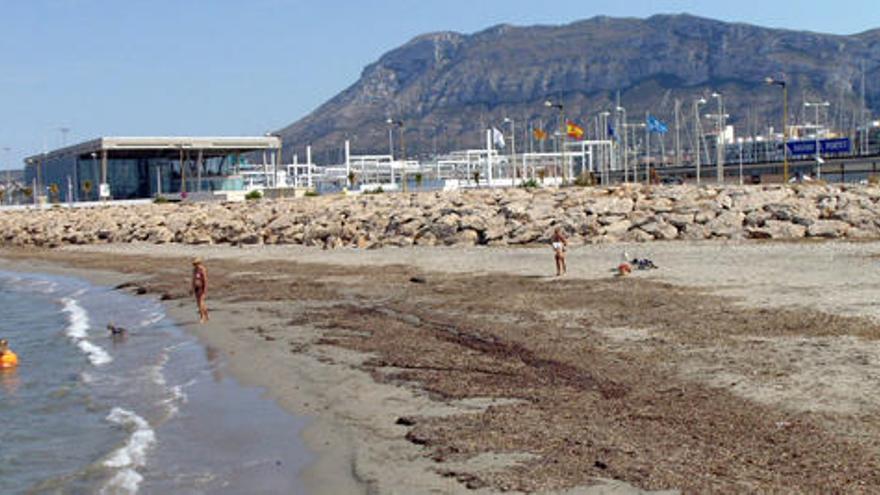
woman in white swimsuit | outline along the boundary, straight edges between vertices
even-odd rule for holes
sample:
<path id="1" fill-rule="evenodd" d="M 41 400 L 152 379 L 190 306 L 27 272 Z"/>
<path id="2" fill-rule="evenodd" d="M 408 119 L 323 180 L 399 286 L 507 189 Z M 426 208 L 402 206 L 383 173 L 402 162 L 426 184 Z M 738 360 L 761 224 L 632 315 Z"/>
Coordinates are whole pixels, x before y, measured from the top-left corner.
<path id="1" fill-rule="evenodd" d="M 554 251 L 556 264 L 557 276 L 563 276 L 566 272 L 566 255 L 567 239 L 558 226 L 554 231 L 551 237 L 551 245 Z"/>

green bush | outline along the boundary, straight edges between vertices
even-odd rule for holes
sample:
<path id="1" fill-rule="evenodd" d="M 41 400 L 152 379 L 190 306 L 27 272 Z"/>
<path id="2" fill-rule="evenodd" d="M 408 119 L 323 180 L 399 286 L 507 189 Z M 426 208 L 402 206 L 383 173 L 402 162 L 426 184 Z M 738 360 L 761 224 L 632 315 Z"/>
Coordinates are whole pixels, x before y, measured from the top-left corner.
<path id="1" fill-rule="evenodd" d="M 314 190 L 307 190 L 304 194 L 305 197 L 315 197 L 320 196 L 320 193 L 318 191 Z"/>
<path id="2" fill-rule="evenodd" d="M 384 193 L 384 189 L 380 186 L 379 185 L 376 189 L 370 190 L 366 190 L 365 189 L 364 194 L 379 194 Z"/>
<path id="3" fill-rule="evenodd" d="M 596 180 L 594 174 L 590 172 L 586 172 L 581 174 L 575 179 L 574 184 L 580 187 L 590 187 L 596 185 Z"/>
<path id="4" fill-rule="evenodd" d="M 539 186 L 538 182 L 533 178 L 531 178 L 520 183 L 520 187 L 525 188 L 538 188 Z"/>
<path id="5" fill-rule="evenodd" d="M 251 201 L 259 200 L 263 198 L 263 193 L 258 190 L 254 190 L 249 192 L 245 195 L 245 199 Z"/>
<path id="6" fill-rule="evenodd" d="M 153 202 L 156 204 L 161 204 L 168 203 L 169 201 L 166 197 L 162 196 L 157 196 L 154 200 Z"/>

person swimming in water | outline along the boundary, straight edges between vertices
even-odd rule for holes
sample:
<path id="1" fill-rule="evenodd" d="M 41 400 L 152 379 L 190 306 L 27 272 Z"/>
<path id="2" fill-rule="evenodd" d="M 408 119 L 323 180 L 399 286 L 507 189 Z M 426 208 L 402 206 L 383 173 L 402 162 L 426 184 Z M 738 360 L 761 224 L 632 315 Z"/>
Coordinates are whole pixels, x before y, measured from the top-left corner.
<path id="1" fill-rule="evenodd" d="M 203 263 L 202 259 L 197 257 L 193 261 L 192 288 L 198 307 L 200 322 L 205 324 L 209 319 L 208 310 L 206 304 L 206 297 L 208 281 L 206 268 Z"/>
<path id="2" fill-rule="evenodd" d="M 125 328 L 116 326 L 114 323 L 110 322 L 107 326 L 108 331 L 110 332 L 111 336 L 117 337 L 126 335 L 127 331 Z"/>
<path id="3" fill-rule="evenodd" d="M 18 360 L 17 355 L 8 348 L 8 341 L 5 339 L 0 339 L 0 368 L 12 368 L 18 366 Z"/>

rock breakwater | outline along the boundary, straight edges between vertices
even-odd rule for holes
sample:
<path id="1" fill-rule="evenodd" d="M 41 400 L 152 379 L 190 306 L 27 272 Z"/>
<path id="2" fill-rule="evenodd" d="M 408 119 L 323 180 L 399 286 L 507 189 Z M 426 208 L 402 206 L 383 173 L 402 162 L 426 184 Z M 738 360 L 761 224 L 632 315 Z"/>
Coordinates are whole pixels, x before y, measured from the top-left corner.
<path id="1" fill-rule="evenodd" d="M 521 245 L 546 242 L 555 226 L 566 230 L 573 244 L 666 240 L 843 238 L 852 239 L 880 238 L 880 186 L 783 185 L 710 187 L 626 185 L 606 188 L 520 189 L 345 196 L 339 195 L 272 201 L 229 203 L 160 204 L 73 209 L 61 208 L 10 211 L 0 214 L 3 245 L 55 247 L 70 244 L 117 243 L 138 242 L 200 244 L 294 244 L 332 248 L 349 246 L 361 248 L 419 245 Z"/>

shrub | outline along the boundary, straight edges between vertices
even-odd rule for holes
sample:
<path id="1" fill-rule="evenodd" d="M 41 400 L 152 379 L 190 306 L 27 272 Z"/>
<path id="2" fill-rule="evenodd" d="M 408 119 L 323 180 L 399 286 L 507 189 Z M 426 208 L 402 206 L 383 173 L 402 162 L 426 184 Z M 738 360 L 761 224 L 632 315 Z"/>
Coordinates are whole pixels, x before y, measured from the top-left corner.
<path id="1" fill-rule="evenodd" d="M 162 196 L 157 196 L 153 201 L 153 203 L 157 204 L 161 204 L 168 203 L 169 201 L 166 197 Z"/>
<path id="2" fill-rule="evenodd" d="M 364 194 L 379 194 L 384 193 L 384 189 L 380 186 L 379 185 L 376 189 L 370 190 L 366 190 L 365 189 Z"/>
<path id="3" fill-rule="evenodd" d="M 264 194 L 260 191 L 258 190 L 254 190 L 249 192 L 245 195 L 245 200 L 253 201 L 262 199 L 263 195 Z"/>
<path id="4" fill-rule="evenodd" d="M 525 188 L 538 188 L 539 186 L 538 182 L 533 178 L 527 180 L 520 183 L 520 187 Z"/>
<path id="5" fill-rule="evenodd" d="M 307 190 L 304 194 L 305 197 L 315 197 L 320 196 L 320 193 L 318 191 L 314 190 Z"/>
<path id="6" fill-rule="evenodd" d="M 591 172 L 586 172 L 581 174 L 575 179 L 574 184 L 580 187 L 589 187 L 594 186 L 596 182 L 595 177 Z"/>
<path id="7" fill-rule="evenodd" d="M 547 174 L 546 169 L 541 168 L 543 169 L 538 170 L 538 172 L 537 173 L 541 183 L 542 185 L 544 182 Z"/>

